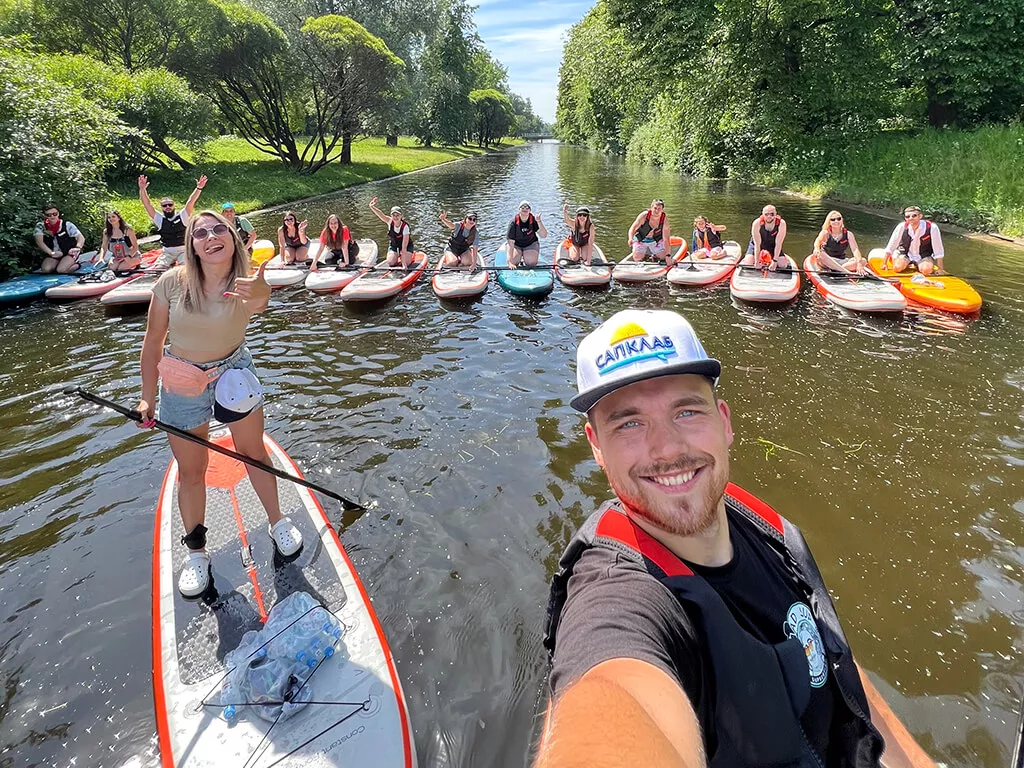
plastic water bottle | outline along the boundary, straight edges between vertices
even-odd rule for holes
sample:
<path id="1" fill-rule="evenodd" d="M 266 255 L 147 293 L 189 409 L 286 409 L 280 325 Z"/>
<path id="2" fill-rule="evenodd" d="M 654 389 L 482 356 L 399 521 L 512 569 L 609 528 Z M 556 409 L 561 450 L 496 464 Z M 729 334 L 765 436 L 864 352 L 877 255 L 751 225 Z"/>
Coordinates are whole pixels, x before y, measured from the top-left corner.
<path id="1" fill-rule="evenodd" d="M 235 704 L 235 695 L 234 686 L 230 683 L 230 677 L 225 680 L 222 689 L 222 701 L 229 702 L 223 709 L 222 713 L 225 719 L 229 722 L 233 722 L 237 716 L 237 710 Z"/>

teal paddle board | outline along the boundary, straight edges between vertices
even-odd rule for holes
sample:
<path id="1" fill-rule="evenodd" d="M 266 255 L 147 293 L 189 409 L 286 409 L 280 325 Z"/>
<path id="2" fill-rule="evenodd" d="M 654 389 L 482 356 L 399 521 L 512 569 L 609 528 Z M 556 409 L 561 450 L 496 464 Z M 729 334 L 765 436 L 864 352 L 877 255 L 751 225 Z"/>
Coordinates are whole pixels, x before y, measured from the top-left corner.
<path id="1" fill-rule="evenodd" d="M 554 282 L 554 271 L 551 264 L 546 264 L 542 257 L 539 263 L 540 268 L 521 267 L 515 270 L 499 269 L 497 273 L 497 278 L 500 285 L 511 293 L 523 296 L 543 296 L 551 292 Z M 508 267 L 508 259 L 504 245 L 496 253 L 494 259 L 494 267 Z"/>
<path id="2" fill-rule="evenodd" d="M 19 276 L 0 283 L 0 305 L 8 305 L 30 301 L 44 296 L 46 290 L 52 287 L 76 281 L 83 275 L 91 273 L 106 266 L 102 263 L 87 262 L 82 264 L 76 272 L 69 274 L 53 274 L 31 273 Z"/>

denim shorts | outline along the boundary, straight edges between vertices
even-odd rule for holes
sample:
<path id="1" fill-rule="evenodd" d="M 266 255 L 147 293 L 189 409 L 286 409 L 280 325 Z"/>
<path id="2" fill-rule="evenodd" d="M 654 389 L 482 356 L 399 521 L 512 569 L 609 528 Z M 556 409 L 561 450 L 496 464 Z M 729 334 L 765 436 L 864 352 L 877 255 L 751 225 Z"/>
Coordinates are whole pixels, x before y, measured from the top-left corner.
<path id="1" fill-rule="evenodd" d="M 167 391 L 161 382 L 158 416 L 160 421 L 183 430 L 191 430 L 208 423 L 213 419 L 216 386 L 217 380 L 213 380 L 206 388 L 203 393 L 195 397 L 190 397 Z M 203 363 L 192 363 L 204 371 L 227 364 L 228 368 L 237 369 L 247 369 L 257 375 L 251 355 L 244 344 L 225 359 Z"/>

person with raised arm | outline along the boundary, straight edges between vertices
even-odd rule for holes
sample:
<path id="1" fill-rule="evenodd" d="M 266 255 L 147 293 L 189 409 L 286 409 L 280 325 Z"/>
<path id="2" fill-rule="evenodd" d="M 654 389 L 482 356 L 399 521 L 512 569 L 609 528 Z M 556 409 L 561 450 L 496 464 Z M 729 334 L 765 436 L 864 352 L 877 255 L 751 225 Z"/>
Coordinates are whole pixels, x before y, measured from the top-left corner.
<path id="1" fill-rule="evenodd" d="M 448 220 L 447 211 L 442 211 L 439 217 L 440 222 L 452 232 L 442 258 L 442 265 L 451 267 L 474 268 L 478 263 L 477 234 L 477 214 L 472 211 L 467 213 L 457 224 Z"/>
<path id="2" fill-rule="evenodd" d="M 159 213 L 155 210 L 148 193 L 149 181 L 146 175 L 140 175 L 138 179 L 139 199 L 157 230 L 162 247 L 162 253 L 154 265 L 157 268 L 167 268 L 182 260 L 185 252 L 185 231 L 195 206 L 207 182 L 207 177 L 203 174 L 196 180 L 196 184 L 183 209 L 179 212 L 173 199 L 169 197 L 161 197 Z"/>
<path id="3" fill-rule="evenodd" d="M 625 310 L 613 315 L 577 345 L 577 393 L 569 405 L 586 416 L 585 433 L 597 465 L 603 469 L 614 495 L 578 529 L 562 555 L 550 588 L 544 644 L 548 651 L 550 703 L 534 768 L 637 766 L 665 768 L 788 766 L 904 766 L 936 768 L 859 667 L 846 639 L 827 586 L 800 530 L 755 495 L 730 483 L 730 449 L 734 436 L 729 405 L 716 394 L 723 365 L 708 355 L 690 324 L 680 314 L 663 310 Z"/>
<path id="4" fill-rule="evenodd" d="M 370 202 L 370 209 L 378 218 L 388 226 L 388 241 L 387 266 L 394 267 L 400 263 L 404 269 L 408 269 L 414 260 L 413 243 L 410 226 L 404 219 L 402 209 L 398 206 L 393 206 L 390 210 L 390 215 L 386 215 L 377 207 L 378 197 L 373 197 Z"/>
<path id="5" fill-rule="evenodd" d="M 541 214 L 533 215 L 531 205 L 528 200 L 522 200 L 518 207 L 518 211 L 509 224 L 506 235 L 506 249 L 508 265 L 511 269 L 516 269 L 521 262 L 526 266 L 535 266 L 539 263 L 540 247 L 538 236 L 546 238 L 548 233 L 543 223 Z"/>
<path id="6" fill-rule="evenodd" d="M 306 231 L 308 220 L 297 221 L 297 217 L 293 211 L 286 211 L 283 217 L 282 222 L 277 231 L 279 252 L 285 265 L 306 262 L 308 257 L 309 241 Z"/>
<path id="7" fill-rule="evenodd" d="M 141 354 L 142 395 L 137 409 L 141 416 L 140 427 L 153 427 L 159 383 L 159 417 L 162 422 L 207 440 L 210 420 L 215 418 L 229 427 L 235 450 L 262 463 L 270 463 L 263 441 L 264 425 L 262 390 L 246 343 L 246 329 L 252 317 L 267 308 L 271 290 L 264 277 L 267 262 L 262 263 L 255 275 L 250 276 L 250 259 L 236 230 L 222 215 L 208 210 L 196 214 L 187 225 L 184 264 L 164 272 L 154 287 Z M 209 449 L 178 436 L 169 435 L 170 446 L 178 465 L 178 501 L 185 534 L 181 540 L 190 553 L 178 580 L 178 589 L 185 598 L 200 598 L 210 585 L 210 556 L 206 549 L 206 473 Z M 303 544 L 300 531 L 280 510 L 276 477 L 246 464 L 251 484 L 266 510 L 273 544 L 284 558 L 296 555 Z"/>
<path id="8" fill-rule="evenodd" d="M 713 224 L 703 214 L 695 217 L 690 249 L 693 258 L 718 260 L 726 255 L 720 233 L 726 230 L 726 226 Z"/>

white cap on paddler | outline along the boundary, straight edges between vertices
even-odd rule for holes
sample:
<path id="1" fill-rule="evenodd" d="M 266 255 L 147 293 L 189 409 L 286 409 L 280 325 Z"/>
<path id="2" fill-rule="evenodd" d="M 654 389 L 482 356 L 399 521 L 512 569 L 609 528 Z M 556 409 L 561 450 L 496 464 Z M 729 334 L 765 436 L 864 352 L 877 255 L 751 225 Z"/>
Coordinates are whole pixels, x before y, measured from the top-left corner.
<path id="1" fill-rule="evenodd" d="M 615 314 L 582 340 L 577 348 L 577 376 L 578 394 L 569 402 L 572 407 L 581 412 L 587 412 L 602 398 L 621 387 L 654 377 L 690 373 L 707 376 L 716 387 L 721 371 L 721 362 L 708 356 L 690 324 L 680 314 L 665 310 L 624 310 Z"/>
<path id="2" fill-rule="evenodd" d="M 262 403 L 262 387 L 255 375 L 249 369 L 229 369 L 219 377 L 215 389 L 214 415 L 217 420 L 226 424 L 242 419 Z"/>

